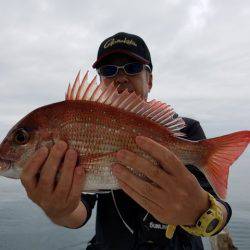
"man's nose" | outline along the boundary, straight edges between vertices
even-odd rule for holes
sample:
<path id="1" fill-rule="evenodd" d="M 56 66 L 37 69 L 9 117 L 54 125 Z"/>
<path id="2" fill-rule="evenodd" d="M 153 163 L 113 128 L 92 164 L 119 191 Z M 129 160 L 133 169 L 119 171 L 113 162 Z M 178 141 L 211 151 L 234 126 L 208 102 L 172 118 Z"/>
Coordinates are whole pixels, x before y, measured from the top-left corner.
<path id="1" fill-rule="evenodd" d="M 124 71 L 123 69 L 119 69 L 115 78 L 115 83 L 117 84 L 121 84 L 128 83 L 128 77 Z"/>

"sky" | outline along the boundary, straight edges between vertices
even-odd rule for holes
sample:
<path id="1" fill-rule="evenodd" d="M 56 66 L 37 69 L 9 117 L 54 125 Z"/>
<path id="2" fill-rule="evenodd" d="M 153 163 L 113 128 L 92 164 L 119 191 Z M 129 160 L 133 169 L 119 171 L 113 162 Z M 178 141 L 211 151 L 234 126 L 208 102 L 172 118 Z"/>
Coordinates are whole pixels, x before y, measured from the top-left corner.
<path id="1" fill-rule="evenodd" d="M 33 1 L 1 1 L 0 6 L 0 85 L 1 89 L 0 110 L 0 140 L 4 137 L 10 127 L 26 114 L 39 106 L 63 100 L 68 83 L 73 81 L 79 69 L 83 73 L 89 69 L 92 78 L 96 73 L 91 66 L 95 60 L 99 44 L 106 38 L 118 32 L 123 31 L 139 35 L 146 41 L 151 53 L 154 68 L 153 72 L 154 84 L 148 99 L 155 98 L 172 105 L 179 114 L 200 120 L 206 131 L 212 136 L 237 130 L 249 128 L 250 118 L 250 33 L 250 2 L 246 0 L 237 1 L 183 0 L 156 1 L 109 1 L 49 1 L 45 0 Z M 221 129 L 221 125 L 232 119 L 238 121 L 237 125 L 226 126 Z"/>

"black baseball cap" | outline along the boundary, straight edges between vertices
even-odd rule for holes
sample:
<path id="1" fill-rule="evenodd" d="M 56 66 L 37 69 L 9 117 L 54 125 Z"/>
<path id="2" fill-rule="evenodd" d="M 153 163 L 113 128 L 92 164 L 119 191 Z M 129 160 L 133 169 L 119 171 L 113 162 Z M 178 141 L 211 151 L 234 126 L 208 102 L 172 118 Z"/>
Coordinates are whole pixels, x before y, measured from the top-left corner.
<path id="1" fill-rule="evenodd" d="M 152 65 L 150 53 L 148 48 L 146 44 L 142 38 L 136 35 L 123 32 L 120 32 L 104 40 L 100 45 L 97 56 L 97 60 L 95 62 L 92 66 L 94 68 L 99 68 L 103 59 L 107 57 L 112 54 L 126 54 L 145 64 L 149 65 L 151 72 L 153 67 Z"/>

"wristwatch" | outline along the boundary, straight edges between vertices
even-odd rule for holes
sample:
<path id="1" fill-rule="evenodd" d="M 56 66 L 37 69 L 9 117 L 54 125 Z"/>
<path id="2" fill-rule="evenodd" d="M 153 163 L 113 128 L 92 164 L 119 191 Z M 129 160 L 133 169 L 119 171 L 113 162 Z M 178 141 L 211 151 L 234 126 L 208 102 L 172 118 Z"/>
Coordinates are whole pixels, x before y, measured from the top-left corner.
<path id="1" fill-rule="evenodd" d="M 208 237 L 212 236 L 214 234 L 220 230 L 223 222 L 223 215 L 221 207 L 217 204 L 216 199 L 209 193 L 208 192 L 210 202 L 210 206 L 208 210 L 202 214 L 200 218 L 199 218 L 194 226 L 188 226 L 180 225 L 183 229 L 189 233 L 197 236 Z"/>
<path id="2" fill-rule="evenodd" d="M 210 206 L 208 210 L 202 214 L 200 218 L 197 220 L 196 224 L 192 226 L 184 225 L 180 225 L 184 230 L 191 234 L 196 236 L 209 237 L 211 236 L 220 230 L 223 222 L 223 215 L 221 207 L 217 204 L 216 199 L 209 193 L 208 192 L 210 202 Z M 176 225 L 168 225 L 166 229 L 166 234 L 165 232 L 166 237 L 170 239 L 172 238 L 176 228 Z"/>

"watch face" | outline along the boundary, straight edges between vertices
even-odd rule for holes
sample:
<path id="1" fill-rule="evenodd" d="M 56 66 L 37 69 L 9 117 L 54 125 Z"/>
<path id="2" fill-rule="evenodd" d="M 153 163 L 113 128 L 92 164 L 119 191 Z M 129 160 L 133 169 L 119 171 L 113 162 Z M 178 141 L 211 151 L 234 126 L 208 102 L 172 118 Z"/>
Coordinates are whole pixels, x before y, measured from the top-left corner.
<path id="1" fill-rule="evenodd" d="M 211 232 L 216 228 L 219 223 L 219 220 L 217 219 L 213 219 L 208 226 L 206 230 L 206 233 L 210 233 Z"/>

